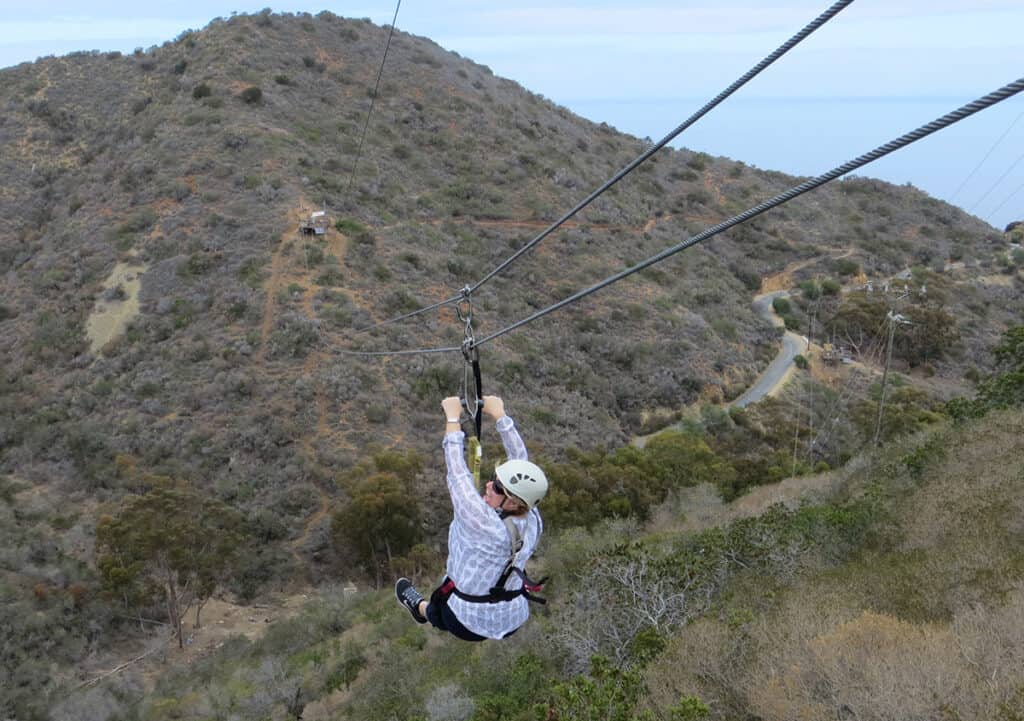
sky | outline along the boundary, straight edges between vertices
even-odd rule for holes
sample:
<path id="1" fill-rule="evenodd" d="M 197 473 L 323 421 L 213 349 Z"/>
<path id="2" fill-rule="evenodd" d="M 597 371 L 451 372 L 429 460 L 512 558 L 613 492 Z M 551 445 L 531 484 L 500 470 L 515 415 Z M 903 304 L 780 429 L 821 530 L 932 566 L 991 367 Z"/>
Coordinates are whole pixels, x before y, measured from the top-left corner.
<path id="1" fill-rule="evenodd" d="M 797 175 L 816 176 L 1024 76 L 1024 0 L 858 0 L 676 139 L 674 144 Z M 398 12 L 397 29 L 430 39 L 583 116 L 637 136 L 659 140 L 829 6 L 826 0 L 517 0 L 403 0 Z M 242 0 L 150 0 L 144 3 L 121 0 L 0 0 L 0 68 L 79 50 L 130 51 L 169 42 L 188 29 L 200 29 L 216 18 L 270 8 L 277 12 L 329 12 L 389 26 L 397 8 L 394 0 L 246 2 Z M 1024 217 L 1024 93 L 860 169 L 857 174 L 914 186 L 950 202 L 1000 228 Z"/>

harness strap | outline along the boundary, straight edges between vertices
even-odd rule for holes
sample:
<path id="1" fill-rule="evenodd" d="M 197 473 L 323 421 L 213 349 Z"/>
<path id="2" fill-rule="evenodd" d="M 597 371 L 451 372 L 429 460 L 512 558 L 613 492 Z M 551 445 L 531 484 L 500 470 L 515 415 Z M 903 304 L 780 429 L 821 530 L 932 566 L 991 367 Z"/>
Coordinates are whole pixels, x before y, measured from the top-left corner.
<path id="1" fill-rule="evenodd" d="M 515 560 L 524 543 L 519 530 L 512 517 L 507 515 L 503 511 L 501 518 L 509 535 L 510 545 L 510 556 L 493 588 L 503 589 L 510 575 L 515 570 Z"/>
<path id="2" fill-rule="evenodd" d="M 522 595 L 529 601 L 545 605 L 547 600 L 534 594 L 543 591 L 543 585 L 549 578 L 545 577 L 538 581 L 534 581 L 528 578 L 522 570 L 517 568 L 513 570 L 523 581 L 523 586 L 514 590 L 509 590 L 504 588 L 494 587 L 485 595 L 477 595 L 465 593 L 457 588 L 453 580 L 447 578 L 440 588 L 445 597 L 454 595 L 463 600 L 472 603 L 486 603 L 491 604 L 510 601 Z"/>

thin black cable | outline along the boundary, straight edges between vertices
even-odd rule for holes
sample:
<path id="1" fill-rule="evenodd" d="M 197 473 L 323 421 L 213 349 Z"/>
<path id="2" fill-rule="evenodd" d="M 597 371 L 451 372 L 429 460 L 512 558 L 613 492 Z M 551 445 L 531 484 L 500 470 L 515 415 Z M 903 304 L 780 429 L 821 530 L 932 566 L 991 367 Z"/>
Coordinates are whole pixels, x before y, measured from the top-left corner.
<path id="1" fill-rule="evenodd" d="M 354 333 L 361 333 L 383 326 L 404 320 L 441 307 L 455 303 L 461 300 L 464 296 L 460 295 L 432 304 L 408 313 L 351 331 Z"/>
<path id="2" fill-rule="evenodd" d="M 367 115 L 357 149 L 357 153 L 348 185 L 347 192 L 351 192 L 354 181 L 357 166 L 361 155 L 361 151 L 378 91 L 387 56 L 401 3 L 401 0 L 398 0 L 395 11 L 392 23 L 389 31 L 383 56 L 371 99 L 371 103 Z"/>
<path id="3" fill-rule="evenodd" d="M 752 68 L 670 133 L 622 169 L 578 204 L 471 287 L 470 292 L 474 291 L 503 270 L 588 205 L 642 163 L 762 71 L 853 2 L 853 0 L 839 0 L 782 45 Z"/>
<path id="4" fill-rule="evenodd" d="M 335 349 L 334 352 L 342 355 L 361 356 L 392 356 L 445 353 L 450 352 L 461 352 L 462 349 L 459 345 L 454 347 L 445 347 L 414 349 L 400 350 L 372 351 L 358 351 L 339 349 Z"/>
<path id="5" fill-rule="evenodd" d="M 863 166 L 1008 98 L 1024 90 L 1024 78 L 1021 78 L 993 92 L 879 147 L 824 174 L 803 183 L 730 219 L 712 227 L 635 265 L 477 341 L 475 346 L 480 346 L 550 313 L 585 297 L 698 243 L 703 241 Z"/>

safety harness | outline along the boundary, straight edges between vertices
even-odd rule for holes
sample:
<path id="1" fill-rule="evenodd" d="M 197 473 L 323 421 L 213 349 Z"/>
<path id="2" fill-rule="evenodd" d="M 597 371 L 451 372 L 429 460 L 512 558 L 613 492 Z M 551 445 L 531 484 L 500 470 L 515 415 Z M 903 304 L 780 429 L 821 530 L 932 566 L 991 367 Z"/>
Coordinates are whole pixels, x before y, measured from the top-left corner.
<path id="1" fill-rule="evenodd" d="M 459 590 L 452 579 L 446 578 L 440 589 L 445 598 L 453 594 L 465 601 L 473 603 L 496 603 L 509 601 L 523 595 L 528 601 L 546 605 L 546 600 L 536 594 L 542 591 L 548 576 L 535 582 L 527 576 L 524 570 L 515 566 L 515 559 L 523 545 L 523 540 L 518 528 L 511 517 L 502 512 L 501 517 L 509 536 L 510 544 L 510 555 L 496 583 L 486 595 L 475 595 L 466 593 Z M 506 589 L 505 585 L 512 574 L 517 575 L 522 581 L 522 587 L 512 590 Z"/>

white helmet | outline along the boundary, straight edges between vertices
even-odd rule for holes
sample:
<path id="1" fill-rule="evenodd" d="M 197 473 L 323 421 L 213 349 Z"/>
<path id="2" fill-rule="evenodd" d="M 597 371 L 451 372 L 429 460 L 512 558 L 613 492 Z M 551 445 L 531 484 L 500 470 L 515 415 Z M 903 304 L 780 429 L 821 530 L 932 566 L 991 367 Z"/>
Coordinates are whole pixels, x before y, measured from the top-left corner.
<path id="1" fill-rule="evenodd" d="M 507 492 L 524 502 L 531 510 L 544 497 L 548 489 L 548 482 L 544 473 L 538 466 L 528 461 L 512 459 L 495 467 L 495 474 Z"/>

